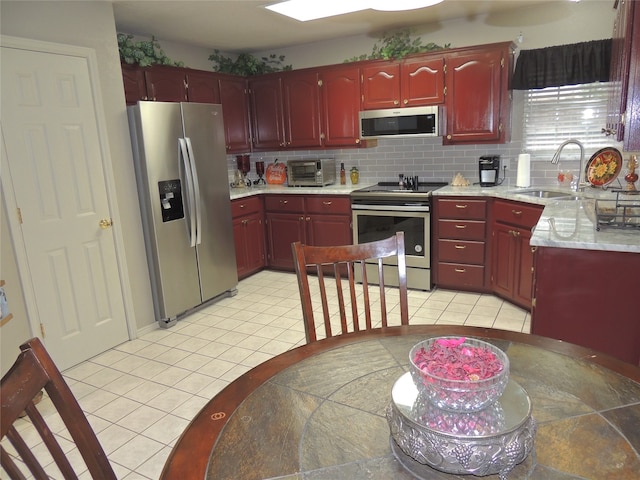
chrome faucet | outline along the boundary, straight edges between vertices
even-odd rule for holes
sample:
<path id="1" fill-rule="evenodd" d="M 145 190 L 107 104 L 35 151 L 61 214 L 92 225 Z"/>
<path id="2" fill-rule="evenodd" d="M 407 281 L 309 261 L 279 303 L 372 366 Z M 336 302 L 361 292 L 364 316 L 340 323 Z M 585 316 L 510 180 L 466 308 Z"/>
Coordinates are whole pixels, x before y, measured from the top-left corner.
<path id="1" fill-rule="evenodd" d="M 576 191 L 580 188 L 580 184 L 581 174 L 583 168 L 584 154 L 584 148 L 583 144 L 579 141 L 575 139 L 569 139 L 562 143 L 558 148 L 554 154 L 551 160 L 551 164 L 557 164 L 560 159 L 560 156 L 562 151 L 566 145 L 571 144 L 577 145 L 580 149 L 580 164 L 577 177 L 577 181 L 576 186 L 571 188 Z"/>

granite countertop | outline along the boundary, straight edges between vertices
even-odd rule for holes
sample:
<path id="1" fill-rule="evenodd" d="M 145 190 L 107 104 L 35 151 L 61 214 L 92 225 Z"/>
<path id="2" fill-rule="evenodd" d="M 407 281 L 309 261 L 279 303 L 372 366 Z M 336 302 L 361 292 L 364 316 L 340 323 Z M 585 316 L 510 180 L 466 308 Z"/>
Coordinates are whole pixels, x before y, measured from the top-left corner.
<path id="1" fill-rule="evenodd" d="M 530 244 L 536 246 L 640 253 L 640 229 L 623 229 L 603 228 L 598 232 L 595 228 L 595 199 L 604 200 L 615 200 L 615 193 L 593 188 L 588 188 L 580 192 L 574 192 L 554 186 L 543 185 L 526 188 L 519 188 L 512 186 L 482 187 L 474 185 L 465 187 L 447 185 L 434 191 L 433 196 L 484 196 L 517 201 L 544 206 L 544 211 L 538 223 L 533 229 Z M 320 187 L 289 187 L 285 185 L 277 185 L 255 186 L 247 188 L 231 188 L 229 197 L 233 200 L 259 194 L 303 194 L 348 195 L 353 191 L 372 184 L 366 183 L 341 185 L 337 184 Z M 552 198 L 540 198 L 524 194 L 526 190 L 542 189 L 567 193 L 572 196 L 572 200 L 559 200 Z"/>
<path id="2" fill-rule="evenodd" d="M 285 185 L 268 185 L 254 186 L 247 188 L 230 188 L 230 196 L 231 200 L 237 199 L 260 194 L 311 194 L 334 195 L 348 195 L 353 191 L 371 185 L 366 183 L 361 184 L 351 185 L 350 184 L 344 185 L 336 184 L 320 187 L 289 187 Z"/>
<path id="3" fill-rule="evenodd" d="M 544 206 L 543 213 L 533 230 L 530 245 L 536 246 L 640 253 L 640 229 L 623 229 L 603 228 L 596 232 L 595 223 L 595 200 L 615 201 L 616 193 L 599 189 L 588 188 L 581 192 L 574 192 L 552 186 L 538 186 L 526 188 L 519 188 L 506 186 L 490 187 L 469 186 L 465 187 L 446 186 L 433 192 L 433 196 L 484 196 L 524 202 Z M 537 189 L 564 192 L 572 196 L 572 200 L 561 200 L 550 198 L 539 198 L 523 194 L 522 192 Z"/>

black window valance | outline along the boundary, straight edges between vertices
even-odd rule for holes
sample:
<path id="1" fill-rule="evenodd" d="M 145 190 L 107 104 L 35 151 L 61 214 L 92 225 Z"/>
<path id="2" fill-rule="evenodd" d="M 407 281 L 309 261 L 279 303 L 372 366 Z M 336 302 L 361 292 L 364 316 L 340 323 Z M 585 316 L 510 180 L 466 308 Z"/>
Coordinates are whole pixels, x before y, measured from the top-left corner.
<path id="1" fill-rule="evenodd" d="M 557 86 L 591 83 L 598 81 L 609 81 L 612 39 L 605 39 L 586 42 L 521 51 L 517 60 L 512 83 L 512 88 L 517 90 L 538 89 Z"/>

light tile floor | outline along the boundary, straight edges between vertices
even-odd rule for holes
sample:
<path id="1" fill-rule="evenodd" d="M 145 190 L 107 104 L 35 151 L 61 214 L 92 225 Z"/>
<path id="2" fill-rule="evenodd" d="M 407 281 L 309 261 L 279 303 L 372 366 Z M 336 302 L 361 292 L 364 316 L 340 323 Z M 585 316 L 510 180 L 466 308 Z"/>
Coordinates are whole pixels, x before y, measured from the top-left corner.
<path id="1" fill-rule="evenodd" d="M 127 342 L 70 369 L 63 373 L 96 432 L 119 478 L 128 480 L 141 479 L 158 479 L 169 452 L 189 422 L 206 402 L 233 380 L 253 367 L 282 352 L 305 343 L 296 275 L 289 273 L 263 271 L 240 282 L 237 295 L 206 307 L 181 320 L 172 328 L 155 330 L 135 340 Z M 445 290 L 434 290 L 430 292 L 409 291 L 410 324 L 441 324 L 481 326 L 529 333 L 530 317 L 527 312 L 494 296 Z M 57 432 L 65 448 L 73 448 L 66 431 L 62 425 Z M 398 316 L 392 312 L 390 323 L 399 324 Z M 27 421 L 23 421 L 22 429 L 31 428 Z"/>

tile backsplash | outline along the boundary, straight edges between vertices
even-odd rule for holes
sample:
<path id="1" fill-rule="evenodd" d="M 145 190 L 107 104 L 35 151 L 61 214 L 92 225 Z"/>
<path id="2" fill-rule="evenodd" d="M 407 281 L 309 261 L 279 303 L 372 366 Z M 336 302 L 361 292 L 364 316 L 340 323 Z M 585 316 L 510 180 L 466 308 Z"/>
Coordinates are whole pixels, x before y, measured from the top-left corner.
<path id="1" fill-rule="evenodd" d="M 455 174 L 459 172 L 472 183 L 478 182 L 478 161 L 480 156 L 489 155 L 501 155 L 501 168 L 500 179 L 505 174 L 504 185 L 516 186 L 517 159 L 521 151 L 521 142 L 512 142 L 507 144 L 469 145 L 443 146 L 441 138 L 413 138 L 411 139 L 382 139 L 378 141 L 378 146 L 370 148 L 334 150 L 310 150 L 252 153 L 250 179 L 257 179 L 254 162 L 262 159 L 267 166 L 277 159 L 282 162 L 292 159 L 332 157 L 336 159 L 337 169 L 344 162 L 347 172 L 354 166 L 358 167 L 360 174 L 360 184 L 368 184 L 383 181 L 392 181 L 398 178 L 398 174 L 418 175 L 421 181 L 429 180 L 450 182 Z M 555 185 L 558 166 L 548 161 L 531 161 L 531 185 Z M 230 183 L 233 179 L 236 163 L 236 155 L 227 155 Z M 578 161 L 563 162 L 563 167 L 577 171 Z M 507 170 L 502 169 L 506 164 Z"/>

